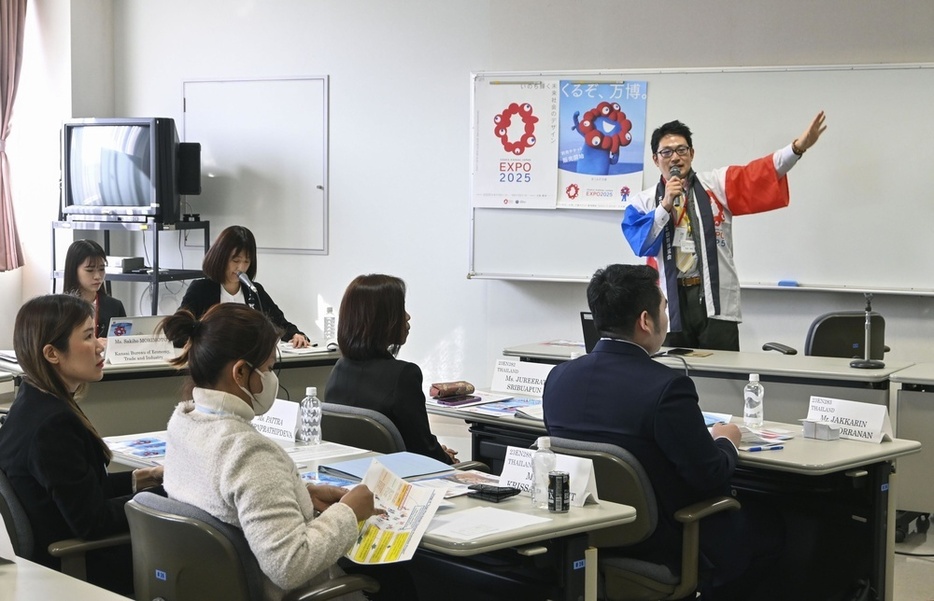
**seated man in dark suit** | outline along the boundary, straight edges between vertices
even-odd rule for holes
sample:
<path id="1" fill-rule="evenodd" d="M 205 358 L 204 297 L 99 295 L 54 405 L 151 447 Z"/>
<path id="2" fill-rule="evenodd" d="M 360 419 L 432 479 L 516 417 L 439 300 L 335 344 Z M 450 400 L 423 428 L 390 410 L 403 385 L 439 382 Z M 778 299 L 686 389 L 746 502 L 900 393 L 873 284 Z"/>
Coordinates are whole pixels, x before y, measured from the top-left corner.
<path id="1" fill-rule="evenodd" d="M 741 433 L 735 424 L 717 424 L 709 433 L 699 408 L 697 393 L 692 379 L 650 358 L 661 346 L 667 333 L 666 301 L 658 286 L 658 273 L 649 266 L 611 265 L 596 272 L 587 288 L 588 302 L 601 338 L 591 353 L 555 367 L 546 380 L 543 401 L 545 424 L 550 435 L 613 444 L 628 450 L 641 462 L 653 485 L 659 507 L 658 527 L 649 539 L 624 550 L 633 556 L 667 565 L 677 573 L 680 569 L 681 528 L 673 516 L 676 510 L 706 498 L 731 494 L 730 482 L 736 463 Z M 702 522 L 701 550 L 709 575 L 702 584 L 703 599 L 749 599 L 750 564 L 762 549 L 775 548 L 774 537 L 760 538 L 746 510 L 717 514 Z"/>

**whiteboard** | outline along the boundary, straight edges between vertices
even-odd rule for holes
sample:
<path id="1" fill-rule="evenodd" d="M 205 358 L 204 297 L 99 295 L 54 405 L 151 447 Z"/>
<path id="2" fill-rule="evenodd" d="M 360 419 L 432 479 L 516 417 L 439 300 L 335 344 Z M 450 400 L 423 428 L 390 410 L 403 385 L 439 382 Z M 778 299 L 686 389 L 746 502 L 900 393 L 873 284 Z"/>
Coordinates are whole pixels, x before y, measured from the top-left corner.
<path id="1" fill-rule="evenodd" d="M 774 287 L 781 280 L 791 280 L 806 288 L 934 292 L 934 262 L 927 260 L 928 234 L 934 225 L 934 202 L 928 200 L 934 126 L 931 93 L 934 88 L 934 64 L 899 65 L 558 72 L 482 72 L 471 77 L 504 80 L 534 77 L 591 81 L 641 80 L 648 82 L 647 139 L 656 126 L 678 118 L 692 128 L 696 170 L 705 171 L 732 164 L 743 164 L 782 148 L 800 134 L 819 110 L 826 110 L 828 130 L 788 174 L 792 200 L 789 208 L 734 219 L 734 249 L 739 276 L 745 287 Z M 475 208 L 470 210 L 469 277 L 574 281 L 588 281 L 594 270 L 607 264 L 643 262 L 634 256 L 620 231 L 621 211 Z M 656 185 L 659 175 L 646 142 L 644 189 Z"/>
<path id="2" fill-rule="evenodd" d="M 328 254 L 327 122 L 328 79 L 322 76 L 282 79 L 203 80 L 184 82 L 184 139 L 202 145 L 202 195 L 187 197 L 186 213 L 199 213 L 202 220 L 210 220 L 213 231 L 218 232 L 231 225 L 244 225 L 254 233 L 259 251 L 302 254 Z"/>

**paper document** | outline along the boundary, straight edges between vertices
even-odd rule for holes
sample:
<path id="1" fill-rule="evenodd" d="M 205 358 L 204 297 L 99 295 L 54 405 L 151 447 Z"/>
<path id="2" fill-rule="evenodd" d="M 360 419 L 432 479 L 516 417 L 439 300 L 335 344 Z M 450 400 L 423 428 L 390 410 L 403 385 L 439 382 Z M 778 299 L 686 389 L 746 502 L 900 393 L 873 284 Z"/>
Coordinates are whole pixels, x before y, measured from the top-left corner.
<path id="1" fill-rule="evenodd" d="M 278 347 L 280 351 L 287 354 L 304 355 L 330 352 L 330 350 L 326 344 L 320 343 L 315 343 L 315 345 L 301 348 L 296 348 L 289 342 L 280 342 Z"/>
<path id="2" fill-rule="evenodd" d="M 540 404 L 518 407 L 515 412 L 515 417 L 540 421 L 544 421 L 543 406 L 540 402 Z"/>
<path id="3" fill-rule="evenodd" d="M 550 518 L 537 516 L 490 507 L 476 507 L 447 515 L 439 516 L 433 521 L 429 532 L 434 535 L 456 540 L 468 541 L 512 530 L 539 523 L 550 522 Z"/>
<path id="4" fill-rule="evenodd" d="M 470 492 L 469 486 L 475 484 L 481 484 L 498 485 L 500 480 L 498 476 L 474 470 L 456 470 L 449 474 L 434 478 L 418 480 L 420 486 L 440 489 L 443 493 L 445 499 L 464 495 Z"/>
<path id="5" fill-rule="evenodd" d="M 495 416 L 513 416 L 520 407 L 526 410 L 532 407 L 541 406 L 541 399 L 533 398 L 516 397 L 497 402 L 471 407 L 464 410 L 480 414 Z"/>
<path id="6" fill-rule="evenodd" d="M 166 445 L 166 433 L 163 431 L 140 434 L 107 437 L 103 439 L 117 459 L 123 458 L 123 463 L 131 465 L 162 465 L 165 459 Z"/>
<path id="7" fill-rule="evenodd" d="M 356 542 L 345 557 L 359 564 L 375 564 L 392 563 L 411 559 L 437 510 L 443 498 L 443 492 L 406 482 L 390 471 L 380 463 L 384 456 L 373 460 L 362 481 L 373 493 L 376 507 L 385 511 L 384 515 L 370 517 L 363 525 Z"/>
<path id="8" fill-rule="evenodd" d="M 331 442 L 321 442 L 320 444 L 314 445 L 296 445 L 285 449 L 294 462 L 300 466 L 323 460 L 352 455 L 357 454 L 365 453 L 365 450 L 350 446 Z"/>

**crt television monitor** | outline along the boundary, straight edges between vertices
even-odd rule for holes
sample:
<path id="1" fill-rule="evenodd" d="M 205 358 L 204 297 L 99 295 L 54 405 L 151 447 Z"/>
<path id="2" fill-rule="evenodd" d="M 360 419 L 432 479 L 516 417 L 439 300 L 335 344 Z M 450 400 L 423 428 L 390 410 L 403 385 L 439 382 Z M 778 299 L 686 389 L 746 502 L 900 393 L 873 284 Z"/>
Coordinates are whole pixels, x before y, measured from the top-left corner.
<path id="1" fill-rule="evenodd" d="M 143 222 L 150 218 L 160 223 L 173 224 L 180 218 L 180 192 L 178 184 L 179 162 L 179 143 L 174 120 L 170 118 L 104 118 L 68 120 L 62 126 L 62 193 L 61 210 L 63 217 L 74 220 Z"/>

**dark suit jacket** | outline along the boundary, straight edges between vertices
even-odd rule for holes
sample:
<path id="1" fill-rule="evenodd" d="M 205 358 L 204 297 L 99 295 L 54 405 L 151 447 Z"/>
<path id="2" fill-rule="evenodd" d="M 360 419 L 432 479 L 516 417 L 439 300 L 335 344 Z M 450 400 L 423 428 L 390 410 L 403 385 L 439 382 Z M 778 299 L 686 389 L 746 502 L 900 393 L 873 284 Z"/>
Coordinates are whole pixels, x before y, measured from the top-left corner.
<path id="1" fill-rule="evenodd" d="M 98 302 L 98 310 L 96 334 L 97 338 L 107 337 L 109 333 L 109 324 L 112 317 L 125 317 L 127 314 L 121 301 L 111 296 L 99 292 L 97 296 Z"/>
<path id="2" fill-rule="evenodd" d="M 637 345 L 620 341 L 600 340 L 590 354 L 554 367 L 547 378 L 543 396 L 544 418 L 549 435 L 614 444 L 628 450 L 640 461 L 652 483 L 659 507 L 659 522 L 655 533 L 644 543 L 627 549 L 627 553 L 664 563 L 678 570 L 680 565 L 681 527 L 672 517 L 675 511 L 690 504 L 713 496 L 730 494 L 729 482 L 737 461 L 737 450 L 727 439 L 712 440 L 699 408 L 696 389 L 690 378 L 651 359 L 646 351 Z M 705 536 L 703 542 L 718 544 L 715 537 Z"/>
<path id="3" fill-rule="evenodd" d="M 108 474 L 105 469 L 105 457 L 103 451 L 66 402 L 23 382 L 4 424 L 0 429 L 0 468 L 4 471 L 29 517 L 35 540 L 35 555 L 29 559 L 59 570 L 58 560 L 48 555 L 47 548 L 51 542 L 74 537 L 91 539 L 129 530 L 123 504 L 132 496 L 132 472 Z M 122 554 L 129 556 L 128 547 Z"/>
<path id="4" fill-rule="evenodd" d="M 297 326 L 286 319 L 283 313 L 265 291 L 261 284 L 254 282 L 258 292 L 258 296 L 244 286 L 240 287 L 243 291 L 245 303 L 252 308 L 257 309 L 261 308 L 274 324 L 284 330 L 282 341 L 290 341 L 296 333 L 304 335 Z M 196 317 L 200 318 L 209 308 L 220 302 L 220 284 L 205 277 L 191 282 L 181 302 L 181 307 L 192 311 Z"/>
<path id="5" fill-rule="evenodd" d="M 415 364 L 396 359 L 387 353 L 386 357 L 360 361 L 340 358 L 331 372 L 326 389 L 326 401 L 378 411 L 387 417 L 395 424 L 401 435 L 408 451 L 428 456 L 449 464 L 453 463 L 430 430 L 422 386 L 423 378 L 420 368 Z"/>

